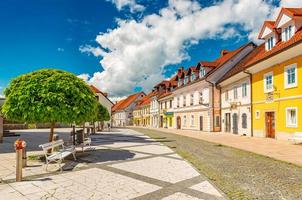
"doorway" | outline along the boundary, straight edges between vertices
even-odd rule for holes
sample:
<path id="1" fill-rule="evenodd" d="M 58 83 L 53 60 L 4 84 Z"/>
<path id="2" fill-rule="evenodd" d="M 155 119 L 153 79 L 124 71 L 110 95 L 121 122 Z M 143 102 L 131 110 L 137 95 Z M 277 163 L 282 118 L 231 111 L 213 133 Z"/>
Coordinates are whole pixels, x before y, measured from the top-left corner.
<path id="1" fill-rule="evenodd" d="M 238 116 L 235 112 L 232 116 L 233 120 L 233 134 L 238 134 Z"/>
<path id="2" fill-rule="evenodd" d="M 163 128 L 163 116 L 160 116 L 160 128 Z"/>
<path id="3" fill-rule="evenodd" d="M 181 119 L 179 115 L 177 118 L 177 129 L 181 129 Z"/>
<path id="4" fill-rule="evenodd" d="M 225 113 L 225 132 L 226 132 L 230 133 L 231 131 L 231 114 L 229 113 Z"/>
<path id="5" fill-rule="evenodd" d="M 266 131 L 266 137 L 271 138 L 275 138 L 275 113 L 273 112 L 266 112 L 265 115 Z"/>
<path id="6" fill-rule="evenodd" d="M 200 130 L 201 131 L 203 131 L 203 116 L 200 116 L 199 120 Z"/>

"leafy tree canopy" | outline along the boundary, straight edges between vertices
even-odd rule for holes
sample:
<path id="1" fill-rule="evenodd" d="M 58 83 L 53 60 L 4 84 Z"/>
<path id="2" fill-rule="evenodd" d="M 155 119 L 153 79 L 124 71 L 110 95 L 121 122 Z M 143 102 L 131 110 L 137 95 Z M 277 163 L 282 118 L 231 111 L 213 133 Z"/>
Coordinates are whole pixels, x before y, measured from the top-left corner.
<path id="1" fill-rule="evenodd" d="M 96 117 L 97 113 L 98 103 L 93 93 L 84 81 L 72 74 L 64 71 L 51 69 L 44 69 L 22 75 L 12 80 L 8 88 L 4 92 L 6 99 L 5 103 L 2 108 L 2 112 L 7 119 L 30 123 L 56 123 L 54 122 L 71 123 L 75 122 L 78 124 L 88 121 L 92 121 Z"/>
<path id="2" fill-rule="evenodd" d="M 98 113 L 97 120 L 101 121 L 104 122 L 102 121 L 106 121 L 110 120 L 110 115 L 107 109 L 107 108 L 100 104 L 98 106 Z"/>

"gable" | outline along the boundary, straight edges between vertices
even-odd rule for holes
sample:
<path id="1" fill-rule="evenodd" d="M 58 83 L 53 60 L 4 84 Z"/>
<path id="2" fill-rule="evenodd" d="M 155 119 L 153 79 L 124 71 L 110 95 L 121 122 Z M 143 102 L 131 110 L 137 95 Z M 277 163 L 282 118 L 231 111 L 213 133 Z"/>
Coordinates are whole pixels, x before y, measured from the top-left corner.
<path id="1" fill-rule="evenodd" d="M 292 18 L 288 16 L 288 15 L 283 13 L 280 18 L 280 19 L 276 21 L 276 27 L 279 28 L 285 24 L 292 20 Z"/>
<path id="2" fill-rule="evenodd" d="M 265 28 L 262 35 L 261 34 L 261 38 L 264 38 L 273 32 L 272 31 L 270 28 L 266 27 Z"/>

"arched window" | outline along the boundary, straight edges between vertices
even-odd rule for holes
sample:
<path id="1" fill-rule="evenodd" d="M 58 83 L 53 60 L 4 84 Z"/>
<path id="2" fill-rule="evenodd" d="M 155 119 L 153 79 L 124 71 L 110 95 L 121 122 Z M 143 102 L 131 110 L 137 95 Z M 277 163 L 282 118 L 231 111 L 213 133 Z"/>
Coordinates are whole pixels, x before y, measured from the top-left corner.
<path id="1" fill-rule="evenodd" d="M 243 129 L 247 128 L 247 114 L 243 113 L 242 116 L 242 128 L 245 128 Z"/>

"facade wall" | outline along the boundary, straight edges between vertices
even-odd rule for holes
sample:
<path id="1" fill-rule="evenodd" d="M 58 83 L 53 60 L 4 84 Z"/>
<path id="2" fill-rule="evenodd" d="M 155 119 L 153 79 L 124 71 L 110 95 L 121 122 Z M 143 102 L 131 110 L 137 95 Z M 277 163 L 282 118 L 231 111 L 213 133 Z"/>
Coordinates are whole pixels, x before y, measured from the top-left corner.
<path id="1" fill-rule="evenodd" d="M 187 129 L 192 130 L 213 131 L 213 123 L 212 125 L 213 119 L 213 109 L 212 104 L 213 91 L 210 84 L 204 81 L 200 81 L 173 91 L 174 101 L 173 99 L 174 119 L 174 128 Z M 179 127 L 177 122 L 181 122 L 181 126 Z M 202 116 L 202 121 L 200 120 Z M 193 120 L 191 120 L 193 116 Z"/>
<path id="2" fill-rule="evenodd" d="M 231 84 L 225 86 L 221 88 L 221 117 L 222 121 L 221 132 L 227 132 L 235 134 L 251 136 L 251 122 L 252 124 L 251 117 L 251 95 L 250 77 L 248 76 L 244 78 Z M 244 84 L 246 84 L 246 96 L 242 94 L 245 92 L 243 90 Z M 234 91 L 237 87 L 237 98 L 234 97 Z M 237 105 L 232 107 L 232 104 L 236 104 Z M 234 121 L 238 122 L 234 124 Z"/>
<path id="3" fill-rule="evenodd" d="M 266 130 L 267 126 L 265 122 L 266 118 L 265 117 L 267 112 L 274 112 L 275 118 L 275 137 L 278 139 L 286 139 L 290 137 L 292 133 L 297 132 L 302 132 L 302 87 L 302 80 L 301 76 L 302 72 L 302 55 L 297 57 L 290 59 L 277 65 L 272 66 L 253 75 L 252 89 L 253 95 L 253 127 L 255 136 L 265 137 L 269 136 Z M 285 84 L 286 76 L 284 72 L 285 68 L 294 64 L 297 66 L 297 86 L 290 88 L 285 88 Z M 273 74 L 273 80 L 274 90 L 271 94 L 269 99 L 267 93 L 264 92 L 264 75 L 270 72 L 274 73 Z M 297 112 L 297 126 L 289 126 L 287 122 L 287 108 L 295 108 Z"/>
<path id="4" fill-rule="evenodd" d="M 160 120 L 159 125 L 161 128 L 173 128 L 174 115 L 173 110 L 173 96 L 168 96 L 170 97 L 164 98 L 159 100 L 159 109 L 160 117 L 159 115 Z"/>
<path id="5" fill-rule="evenodd" d="M 106 107 L 109 113 L 110 119 L 109 121 L 105 122 L 105 124 L 106 124 L 112 121 L 111 119 L 112 113 L 112 109 L 113 103 L 111 102 L 105 97 L 101 94 L 97 93 L 96 94 L 98 98 L 99 103 L 105 107 Z"/>

